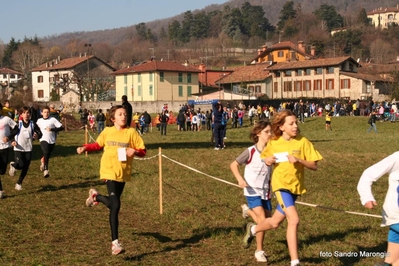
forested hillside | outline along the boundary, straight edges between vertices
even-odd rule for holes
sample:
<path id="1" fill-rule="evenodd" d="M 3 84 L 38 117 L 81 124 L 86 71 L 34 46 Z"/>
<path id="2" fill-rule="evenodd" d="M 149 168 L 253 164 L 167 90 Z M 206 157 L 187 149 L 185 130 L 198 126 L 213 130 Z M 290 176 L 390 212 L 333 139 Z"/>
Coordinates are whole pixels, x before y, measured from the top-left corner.
<path id="1" fill-rule="evenodd" d="M 149 59 L 153 56 L 157 60 L 166 60 L 189 61 L 195 63 L 206 62 L 209 67 L 220 67 L 249 62 L 256 54 L 238 54 L 234 52 L 228 52 L 227 48 L 243 48 L 256 49 L 266 44 L 270 45 L 280 41 L 305 42 L 306 47 L 315 46 L 318 57 L 326 57 L 350 55 L 356 59 L 378 62 L 389 62 L 397 59 L 399 43 L 399 27 L 393 27 L 387 30 L 376 29 L 368 23 L 366 13 L 376 8 L 397 6 L 397 2 L 392 0 L 375 1 L 367 0 L 294 0 L 290 1 L 272 0 L 231 0 L 222 5 L 210 5 L 201 10 L 190 10 L 171 18 L 161 19 L 116 29 L 105 29 L 101 31 L 64 33 L 37 39 L 27 39 L 19 42 L 12 39 L 0 52 L 3 66 L 7 66 L 26 73 L 40 61 L 60 56 L 64 58 L 86 53 L 94 54 L 115 67 L 119 68 Z M 346 29 L 331 37 L 331 30 L 344 27 Z M 27 57 L 36 59 L 30 63 L 23 59 Z"/>

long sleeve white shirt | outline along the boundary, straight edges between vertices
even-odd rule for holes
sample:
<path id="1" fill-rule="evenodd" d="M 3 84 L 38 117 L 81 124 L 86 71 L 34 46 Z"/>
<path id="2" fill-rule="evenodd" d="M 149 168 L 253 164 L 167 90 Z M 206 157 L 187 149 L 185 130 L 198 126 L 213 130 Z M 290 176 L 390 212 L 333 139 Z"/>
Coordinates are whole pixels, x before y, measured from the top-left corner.
<path id="1" fill-rule="evenodd" d="M 375 201 L 372 191 L 371 187 L 373 182 L 377 181 L 381 177 L 386 174 L 389 174 L 388 180 L 389 184 L 388 189 L 383 206 L 382 214 L 383 218 L 381 226 L 388 226 L 399 223 L 399 192 L 398 194 L 399 186 L 399 152 L 395 152 L 382 160 L 366 169 L 363 173 L 358 183 L 357 189 L 360 196 L 361 202 L 363 206 L 369 201 Z"/>

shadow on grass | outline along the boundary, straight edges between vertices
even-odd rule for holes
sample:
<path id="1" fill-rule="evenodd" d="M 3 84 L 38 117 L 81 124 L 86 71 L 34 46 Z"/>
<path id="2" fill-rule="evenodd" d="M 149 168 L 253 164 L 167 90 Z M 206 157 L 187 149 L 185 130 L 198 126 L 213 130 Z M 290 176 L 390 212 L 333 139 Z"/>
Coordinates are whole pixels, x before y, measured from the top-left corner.
<path id="1" fill-rule="evenodd" d="M 129 261 L 140 261 L 147 256 L 155 254 L 173 251 L 178 250 L 189 247 L 193 245 L 198 243 L 203 240 L 209 238 L 213 235 L 218 235 L 219 233 L 228 234 L 232 232 L 238 233 L 242 234 L 242 227 L 234 227 L 230 228 L 211 228 L 195 230 L 192 236 L 188 238 L 178 239 L 173 239 L 166 236 L 162 235 L 157 232 L 144 232 L 136 234 L 142 236 L 151 236 L 158 240 L 159 242 L 164 243 L 168 243 L 172 244 L 177 243 L 176 245 L 172 246 L 168 246 L 164 248 L 159 251 L 150 252 L 124 258 L 124 260 Z"/>
<path id="2" fill-rule="evenodd" d="M 99 180 L 97 176 L 93 176 L 89 179 L 96 179 L 94 180 L 89 180 L 82 182 L 66 185 L 57 186 L 49 185 L 44 186 L 40 189 L 39 190 L 34 192 L 34 193 L 39 192 L 56 191 L 70 189 L 82 188 L 86 188 L 96 186 L 101 186 L 105 185 L 105 182 L 101 180 Z"/>

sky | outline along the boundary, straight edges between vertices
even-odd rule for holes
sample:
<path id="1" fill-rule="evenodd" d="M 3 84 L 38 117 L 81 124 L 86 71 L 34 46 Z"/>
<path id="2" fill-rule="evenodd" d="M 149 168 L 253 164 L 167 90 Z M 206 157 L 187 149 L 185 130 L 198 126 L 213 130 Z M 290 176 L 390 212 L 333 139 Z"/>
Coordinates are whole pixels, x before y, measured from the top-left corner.
<path id="1" fill-rule="evenodd" d="M 222 4 L 228 2 L 228 0 L 111 0 L 71 0 L 65 1 L 43 0 L 19 0 L 17 1 L 8 1 L 1 13 L 0 20 L 1 27 L 0 36 L 0 40 L 6 44 L 13 38 L 22 41 L 24 37 L 31 38 L 36 36 L 39 38 L 47 36 L 69 32 L 103 30 L 129 26 L 144 22 L 144 23 L 159 19 L 169 18 L 189 10 L 193 11 L 197 9 L 201 9 L 213 4 Z"/>

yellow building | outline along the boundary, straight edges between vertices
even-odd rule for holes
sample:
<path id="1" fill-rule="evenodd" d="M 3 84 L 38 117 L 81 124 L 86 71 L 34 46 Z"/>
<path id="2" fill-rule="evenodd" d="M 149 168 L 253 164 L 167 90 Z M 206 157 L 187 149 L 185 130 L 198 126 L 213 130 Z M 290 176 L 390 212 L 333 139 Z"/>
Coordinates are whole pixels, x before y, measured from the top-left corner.
<path id="1" fill-rule="evenodd" d="M 379 27 L 385 29 L 389 27 L 390 26 L 398 25 L 399 15 L 399 3 L 396 7 L 392 7 L 382 8 L 382 7 L 375 9 L 370 12 L 367 13 L 367 17 L 371 20 L 371 24 L 375 26 L 376 28 Z"/>
<path id="2" fill-rule="evenodd" d="M 188 65 L 187 63 L 183 64 L 175 62 L 165 61 L 158 61 L 152 60 L 130 67 L 113 72 L 116 78 L 116 99 L 120 99 L 122 95 L 127 95 L 129 100 L 133 102 L 154 101 L 185 101 L 197 99 L 194 95 L 199 93 L 199 86 L 198 75 L 201 71 L 196 67 Z"/>
<path id="3" fill-rule="evenodd" d="M 315 51 L 314 47 L 311 47 L 311 54 L 307 54 L 304 43 L 301 40 L 296 47 L 291 41 L 286 41 L 284 42 L 280 42 L 269 47 L 266 45 L 261 48 L 263 49 L 258 50 L 258 54 L 256 58 L 251 63 L 260 63 L 267 62 L 276 63 L 294 61 L 301 61 L 309 59 L 314 56 Z"/>

